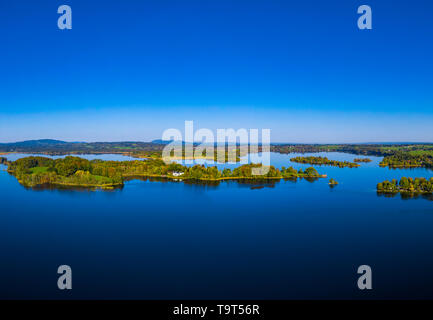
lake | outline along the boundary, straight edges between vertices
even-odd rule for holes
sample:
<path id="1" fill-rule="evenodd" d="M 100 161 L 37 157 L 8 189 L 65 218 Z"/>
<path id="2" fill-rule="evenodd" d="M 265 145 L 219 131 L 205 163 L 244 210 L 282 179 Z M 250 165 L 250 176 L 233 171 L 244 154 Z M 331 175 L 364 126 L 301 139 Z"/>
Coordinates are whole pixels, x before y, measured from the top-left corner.
<path id="1" fill-rule="evenodd" d="M 303 180 L 253 184 L 224 182 L 215 185 L 201 185 L 178 182 L 158 182 L 135 180 L 126 182 L 124 188 L 112 191 L 34 190 L 24 188 L 3 169 L 0 173 L 1 212 L 0 217 L 0 298 L 55 299 L 316 299 L 433 298 L 433 202 L 428 197 L 410 198 L 377 196 L 376 183 L 403 176 L 433 178 L 433 171 L 425 169 L 392 169 L 378 167 L 381 157 L 369 157 L 374 162 L 361 164 L 360 168 L 337 168 L 325 166 L 315 166 L 319 172 L 337 180 L 341 184 L 331 189 L 326 178 L 311 182 Z M 73 273 L 73 289 L 68 291 L 57 290 L 57 267 L 63 264 L 70 265 Z M 373 290 L 360 291 L 357 287 L 357 267 L 365 264 L 371 266 L 373 274 Z M 310 166 L 290 162 L 290 158 L 300 154 L 287 155 L 271 153 L 271 163 L 277 167 L 292 166 L 298 169 Z M 121 155 L 79 155 L 88 159 L 133 160 Z M 331 159 L 353 161 L 356 155 L 337 153 L 319 153 Z M 8 158 L 13 160 L 26 155 L 10 154 Z M 219 164 L 219 168 L 237 166 L 233 164 Z"/>

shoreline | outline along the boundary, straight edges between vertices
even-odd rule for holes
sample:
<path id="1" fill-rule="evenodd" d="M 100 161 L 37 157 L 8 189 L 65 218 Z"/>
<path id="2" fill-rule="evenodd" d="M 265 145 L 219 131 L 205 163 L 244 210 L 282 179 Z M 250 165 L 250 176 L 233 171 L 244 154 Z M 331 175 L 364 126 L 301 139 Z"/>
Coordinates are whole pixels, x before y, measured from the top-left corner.
<path id="1" fill-rule="evenodd" d="M 423 191 L 412 191 L 402 190 L 394 191 L 388 190 L 390 191 L 382 190 L 375 190 L 380 194 L 408 194 L 413 195 L 420 194 L 418 195 L 425 194 L 433 194 L 433 192 Z"/>
<path id="2" fill-rule="evenodd" d="M 285 177 L 268 177 L 264 176 L 250 177 L 222 177 L 213 179 L 205 178 L 196 179 L 192 178 L 183 178 L 175 176 L 163 175 L 139 174 L 127 174 L 122 176 L 125 180 L 121 183 L 105 184 L 101 185 L 85 184 L 66 183 L 58 182 L 54 182 L 39 184 L 31 185 L 23 183 L 21 180 L 16 179 L 21 185 L 27 188 L 35 188 L 40 187 L 44 185 L 51 186 L 55 187 L 55 186 L 76 188 L 93 189 L 101 189 L 105 190 L 109 189 L 113 189 L 124 186 L 124 181 L 130 181 L 135 179 L 133 178 L 152 178 L 167 179 L 180 182 L 186 181 L 191 182 L 197 181 L 198 182 L 209 182 L 232 181 L 241 181 L 245 180 L 250 181 L 260 181 L 275 180 L 298 179 L 296 178 L 304 179 L 309 178 L 316 179 L 327 178 L 327 174 L 310 176 L 308 175 L 301 175 Z M 15 177 L 12 172 L 8 171 L 7 172 Z"/>
<path id="3" fill-rule="evenodd" d="M 177 180 L 186 181 L 213 181 L 211 182 L 220 181 L 224 181 L 231 180 L 235 181 L 240 180 L 255 180 L 259 181 L 264 180 L 276 180 L 296 178 L 327 178 L 327 174 L 311 176 L 307 175 L 303 175 L 284 177 L 268 177 L 264 176 L 250 177 L 223 177 L 211 179 L 207 178 L 201 178 L 197 179 L 191 178 L 184 178 L 176 176 L 164 175 L 160 175 L 138 174 L 128 174 L 123 176 L 126 179 L 135 177 L 152 178 L 160 178 Z"/>

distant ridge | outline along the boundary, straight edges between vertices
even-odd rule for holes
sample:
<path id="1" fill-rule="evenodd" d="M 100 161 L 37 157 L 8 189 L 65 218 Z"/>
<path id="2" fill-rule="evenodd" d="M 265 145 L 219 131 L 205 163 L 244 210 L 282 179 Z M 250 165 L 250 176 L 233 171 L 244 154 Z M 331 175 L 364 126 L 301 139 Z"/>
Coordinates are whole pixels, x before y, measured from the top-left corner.
<path id="1" fill-rule="evenodd" d="M 0 145 L 19 146 L 33 146 L 52 145 L 67 144 L 68 142 L 63 141 L 59 140 L 49 139 L 41 139 L 37 140 L 29 140 L 17 142 L 9 143 L 0 143 Z"/>
<path id="2" fill-rule="evenodd" d="M 157 144 L 166 145 L 171 143 L 174 142 L 180 144 L 186 143 L 184 141 L 166 140 L 157 139 L 155 140 L 154 140 L 150 143 Z"/>
<path id="3" fill-rule="evenodd" d="M 163 145 L 171 143 L 173 141 L 167 140 L 155 139 L 157 140 L 152 140 L 151 142 L 155 144 L 165 144 Z"/>
<path id="4" fill-rule="evenodd" d="M 60 140 L 52 139 L 36 139 L 34 140 L 28 140 L 15 142 L 11 142 L 1 143 L 0 141 L 0 146 L 14 146 L 18 147 L 27 146 L 25 147 L 34 146 L 52 146 L 57 145 L 80 144 L 110 144 L 114 145 L 119 144 L 144 144 L 149 145 L 153 144 L 158 145 L 166 145 L 176 141 L 170 140 L 155 139 L 150 142 L 134 141 L 108 142 L 92 142 L 78 141 L 68 142 Z M 424 144 L 429 145 L 433 144 L 433 142 L 364 142 L 342 143 L 303 143 L 281 142 L 272 142 L 271 145 L 281 146 L 284 145 L 417 145 Z M 186 142 L 178 140 L 177 143 L 184 143 Z M 194 142 L 195 145 L 201 142 Z"/>

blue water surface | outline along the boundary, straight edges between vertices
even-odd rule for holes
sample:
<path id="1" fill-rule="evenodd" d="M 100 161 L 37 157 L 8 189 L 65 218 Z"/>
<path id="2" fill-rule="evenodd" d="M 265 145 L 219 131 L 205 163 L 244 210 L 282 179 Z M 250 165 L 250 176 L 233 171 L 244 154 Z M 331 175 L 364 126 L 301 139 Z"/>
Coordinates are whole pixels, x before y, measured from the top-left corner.
<path id="1" fill-rule="evenodd" d="M 112 191 L 64 190 L 42 190 L 26 189 L 4 170 L 0 171 L 0 254 L 0 298 L 47 299 L 310 299 L 433 298 L 433 202 L 426 197 L 405 199 L 400 196 L 388 197 L 376 195 L 375 187 L 378 182 L 404 176 L 433 178 L 433 172 L 425 169 L 391 169 L 378 167 L 381 157 L 370 157 L 374 161 L 357 168 L 316 167 L 319 172 L 337 180 L 341 184 L 331 189 L 326 178 L 311 182 L 302 179 L 254 185 L 234 182 L 223 182 L 217 185 L 198 185 L 179 182 L 157 182 L 134 180 L 127 182 L 124 188 Z M 372 267 L 373 273 L 373 290 L 360 291 L 357 287 L 357 267 L 366 264 Z M 73 290 L 57 290 L 57 267 L 63 264 L 70 265 L 73 272 Z M 310 166 L 289 162 L 296 154 L 284 155 L 271 153 L 271 163 L 277 167 L 292 166 L 298 169 Z M 357 155 L 337 153 L 320 153 L 331 159 L 352 161 Z M 98 158 L 114 160 L 132 160 L 119 155 L 105 155 Z M 26 155 L 7 155 L 12 160 Z M 237 165 L 219 164 L 220 167 Z"/>

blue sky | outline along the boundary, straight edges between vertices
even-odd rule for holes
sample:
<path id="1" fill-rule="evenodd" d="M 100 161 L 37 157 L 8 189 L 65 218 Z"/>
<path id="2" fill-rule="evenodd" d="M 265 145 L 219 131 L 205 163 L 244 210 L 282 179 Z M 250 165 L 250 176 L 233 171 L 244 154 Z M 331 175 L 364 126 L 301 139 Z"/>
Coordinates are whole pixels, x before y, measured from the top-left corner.
<path id="1" fill-rule="evenodd" d="M 85 0 L 37 1 L 0 1 L 0 142 L 45 138 L 51 138 L 69 141 L 115 141 L 130 140 L 147 141 L 160 138 L 164 130 L 170 128 L 183 129 L 185 120 L 193 120 L 196 128 L 270 128 L 272 142 L 296 142 L 317 143 L 395 141 L 412 141 L 433 142 L 433 2 L 428 0 L 398 1 L 377 0 L 283 1 L 226 0 L 212 1 L 133 1 Z M 357 7 L 363 4 L 371 5 L 373 13 L 373 30 L 358 30 L 357 25 Z M 57 25 L 57 6 L 68 3 L 72 9 L 72 30 L 58 30 Z"/>

